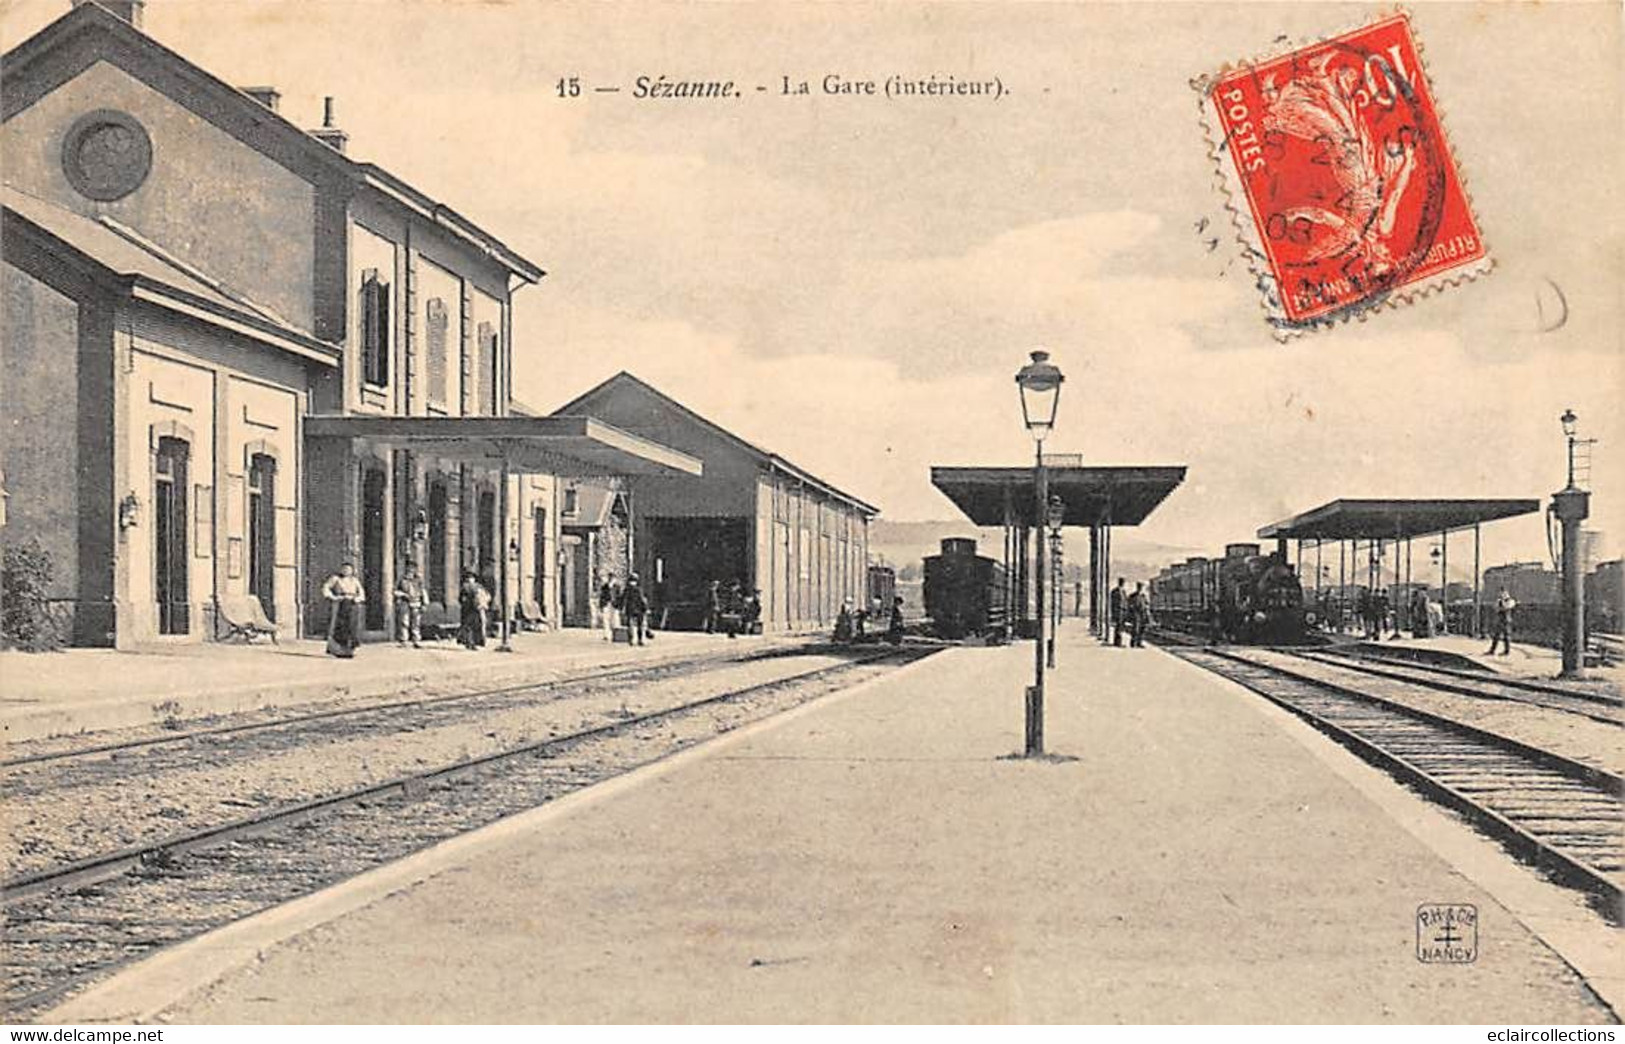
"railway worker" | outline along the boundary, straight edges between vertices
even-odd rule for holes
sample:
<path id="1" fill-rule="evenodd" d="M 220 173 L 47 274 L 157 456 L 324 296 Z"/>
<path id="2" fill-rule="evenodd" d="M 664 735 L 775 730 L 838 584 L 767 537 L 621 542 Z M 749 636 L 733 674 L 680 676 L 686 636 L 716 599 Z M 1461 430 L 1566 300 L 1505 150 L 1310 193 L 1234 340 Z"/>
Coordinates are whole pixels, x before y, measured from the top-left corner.
<path id="1" fill-rule="evenodd" d="M 1413 637 L 1418 638 L 1430 638 L 1434 636 L 1431 608 L 1431 603 L 1425 591 L 1418 589 L 1412 595 L 1410 611 Z"/>
<path id="2" fill-rule="evenodd" d="M 848 595 L 843 601 L 836 620 L 834 634 L 834 642 L 841 644 L 850 644 L 854 638 L 853 599 Z"/>
<path id="3" fill-rule="evenodd" d="M 1123 629 L 1128 606 L 1128 594 L 1125 588 L 1126 579 L 1120 576 L 1115 587 L 1109 592 L 1109 622 L 1112 628 L 1114 646 L 1121 647 L 1123 643 Z"/>
<path id="4" fill-rule="evenodd" d="M 623 617 L 630 632 L 629 641 L 640 646 L 645 644 L 648 603 L 639 583 L 639 576 L 633 572 L 628 578 L 621 597 L 621 609 Z"/>
<path id="5" fill-rule="evenodd" d="M 1497 644 L 1503 648 L 1502 655 L 1510 655 L 1510 641 L 1513 614 L 1517 604 L 1506 588 L 1501 587 L 1496 601 L 1494 629 L 1488 655 L 1496 655 Z"/>
<path id="6" fill-rule="evenodd" d="M 365 590 L 357 576 L 353 562 L 346 561 L 340 565 L 338 571 L 327 579 L 322 588 L 322 594 L 330 606 L 330 618 L 328 627 L 326 653 L 339 658 L 352 658 L 360 642 L 360 607 L 365 601 Z"/>
<path id="7" fill-rule="evenodd" d="M 415 563 L 410 561 L 405 564 L 402 575 L 397 581 L 395 588 L 397 645 L 404 646 L 409 640 L 412 648 L 420 648 L 423 611 L 427 603 L 426 592 Z"/>
<path id="8" fill-rule="evenodd" d="M 720 625 L 722 610 L 722 595 L 720 581 L 713 580 L 707 585 L 706 608 L 704 624 L 704 631 L 708 634 L 715 633 Z"/>
<path id="9" fill-rule="evenodd" d="M 1137 582 L 1134 592 L 1128 597 L 1127 610 L 1132 622 L 1132 634 L 1131 647 L 1143 647 L 1145 634 L 1152 622 L 1150 602 L 1142 582 Z"/>
<path id="10" fill-rule="evenodd" d="M 898 646 L 902 643 L 904 631 L 903 600 L 902 596 L 894 596 L 885 639 L 894 646 Z"/>
<path id="11" fill-rule="evenodd" d="M 597 602 L 599 617 L 599 625 L 603 628 L 606 641 L 614 642 L 614 632 L 616 624 L 616 604 L 619 599 L 619 591 L 609 578 L 605 578 L 599 590 Z"/>
<path id="12" fill-rule="evenodd" d="M 490 598 L 473 570 L 465 570 L 459 592 L 460 623 L 459 632 L 459 643 L 469 649 L 483 648 L 486 643 L 486 614 Z"/>
<path id="13" fill-rule="evenodd" d="M 760 589 L 753 589 L 751 594 L 746 598 L 743 613 L 743 624 L 744 632 L 748 635 L 758 633 L 760 624 L 762 601 Z"/>

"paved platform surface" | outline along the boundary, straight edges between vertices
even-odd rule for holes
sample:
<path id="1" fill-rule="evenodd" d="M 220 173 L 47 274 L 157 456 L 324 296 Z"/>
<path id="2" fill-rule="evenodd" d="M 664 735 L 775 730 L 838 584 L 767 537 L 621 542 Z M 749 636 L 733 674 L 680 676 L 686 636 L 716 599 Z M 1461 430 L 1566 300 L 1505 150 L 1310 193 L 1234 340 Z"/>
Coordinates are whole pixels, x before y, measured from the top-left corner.
<path id="1" fill-rule="evenodd" d="M 1486 640 L 1463 635 L 1441 635 L 1426 639 L 1408 638 L 1361 643 L 1381 652 L 1402 651 L 1407 654 L 1440 656 L 1441 661 L 1460 660 L 1455 666 L 1475 665 L 1497 675 L 1525 680 L 1549 682 L 1557 679 L 1563 665 L 1559 650 L 1514 641 L 1510 653 L 1488 654 Z M 1625 666 L 1587 667 L 1585 680 L 1564 683 L 1586 686 L 1619 688 L 1625 681 Z"/>
<path id="2" fill-rule="evenodd" d="M 168 1007 L 159 1018 L 189 1023 L 604 1022 L 1364 1022 L 1554 1024 L 1605 1021 L 1611 1017 L 1571 968 L 1505 908 L 1382 807 L 1388 793 L 1416 803 L 1380 777 L 1358 787 L 1331 759 L 1350 757 L 1254 696 L 1159 651 L 1102 648 L 1076 629 L 1064 632 L 1050 692 L 1050 749 L 1076 760 L 1015 761 L 1031 646 L 946 651 L 866 689 L 836 696 L 592 792 L 511 821 L 482 846 L 428 853 L 345 906 L 344 885 L 319 900 L 335 912 L 292 936 L 252 943 L 246 955 L 205 939 L 186 956 L 198 981 L 182 1000 L 161 1002 L 140 968 L 57 1014 L 75 1019 L 105 1017 L 119 994 Z M 1414 911 L 1424 902 L 1477 903 L 1481 954 L 1472 965 L 1421 965 L 1415 955 Z"/>
<path id="3" fill-rule="evenodd" d="M 76 649 L 44 654 L 0 651 L 0 732 L 10 742 L 286 705 L 417 692 L 428 693 L 530 680 L 633 662 L 652 662 L 801 641 L 794 637 L 741 637 L 728 650 L 726 636 L 664 631 L 644 647 L 608 643 L 600 630 L 566 628 L 560 631 L 519 633 L 513 636 L 511 653 L 495 652 L 495 638 L 483 649 L 469 650 L 451 641 L 426 642 L 419 650 L 384 641 L 361 646 L 353 660 L 340 660 L 326 655 L 324 641 L 284 639 L 280 645 L 209 643 L 155 645 L 132 651 Z"/>

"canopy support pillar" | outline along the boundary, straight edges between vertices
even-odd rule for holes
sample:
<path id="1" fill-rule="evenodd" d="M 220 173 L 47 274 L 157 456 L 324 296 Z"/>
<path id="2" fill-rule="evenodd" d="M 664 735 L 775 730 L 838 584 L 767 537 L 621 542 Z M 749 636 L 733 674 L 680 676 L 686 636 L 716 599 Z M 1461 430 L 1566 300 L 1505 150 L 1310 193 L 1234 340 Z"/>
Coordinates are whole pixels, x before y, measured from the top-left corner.
<path id="1" fill-rule="evenodd" d="M 499 652 L 514 652 L 511 643 L 512 621 L 512 607 L 510 575 L 512 555 L 510 549 L 509 526 L 510 491 L 510 459 L 508 443 L 504 442 L 501 446 L 501 467 L 498 511 L 500 532 L 497 552 L 501 557 L 501 567 L 499 571 L 499 596 L 501 600 L 501 639 L 495 650 Z"/>

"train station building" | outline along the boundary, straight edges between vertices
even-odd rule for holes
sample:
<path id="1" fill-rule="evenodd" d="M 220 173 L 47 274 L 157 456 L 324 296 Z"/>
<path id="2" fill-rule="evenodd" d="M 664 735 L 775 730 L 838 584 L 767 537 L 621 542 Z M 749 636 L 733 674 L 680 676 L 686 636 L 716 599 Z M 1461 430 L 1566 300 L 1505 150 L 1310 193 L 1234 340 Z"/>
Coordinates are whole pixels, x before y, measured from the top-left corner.
<path id="1" fill-rule="evenodd" d="M 701 625 L 709 583 L 760 590 L 763 629 L 785 631 L 831 627 L 845 597 L 862 602 L 867 587 L 868 522 L 879 513 L 876 507 L 710 421 L 631 374 L 621 372 L 556 410 L 554 417 L 586 415 L 704 462 L 704 476 L 639 474 L 625 481 L 632 519 L 631 558 L 645 585 L 652 588 L 667 626 L 683 630 Z"/>
<path id="2" fill-rule="evenodd" d="M 515 351 L 511 295 L 542 280 L 544 270 L 471 221 L 380 167 L 350 157 L 330 99 L 318 128 L 282 115 L 276 89 L 226 84 L 140 31 L 141 0 L 81 3 L 3 56 L 4 245 L 1 467 L 6 481 L 6 544 L 30 547 L 50 561 L 52 613 L 75 644 L 112 646 L 205 640 L 256 614 L 290 635 L 324 631 L 323 579 L 343 561 L 354 561 L 366 590 L 365 629 L 378 637 L 392 628 L 394 580 L 408 561 L 421 567 L 434 614 L 455 615 L 460 574 L 471 569 L 522 614 L 557 621 L 561 612 L 561 504 L 566 482 L 702 473 L 700 460 L 590 417 L 528 417 L 512 403 Z"/>

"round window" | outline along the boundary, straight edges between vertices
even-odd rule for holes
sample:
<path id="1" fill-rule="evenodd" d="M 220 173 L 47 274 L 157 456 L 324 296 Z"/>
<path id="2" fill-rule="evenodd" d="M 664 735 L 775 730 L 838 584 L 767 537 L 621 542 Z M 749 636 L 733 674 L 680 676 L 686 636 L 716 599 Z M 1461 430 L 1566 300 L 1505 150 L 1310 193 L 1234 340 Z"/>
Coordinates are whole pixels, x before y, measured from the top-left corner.
<path id="1" fill-rule="evenodd" d="M 98 201 L 111 201 L 124 197 L 139 188 L 150 172 L 152 155 L 151 140 L 142 125 L 128 114 L 114 110 L 98 110 L 81 116 L 73 125 L 64 139 L 62 159 L 64 170 L 70 182 L 81 194 Z"/>

